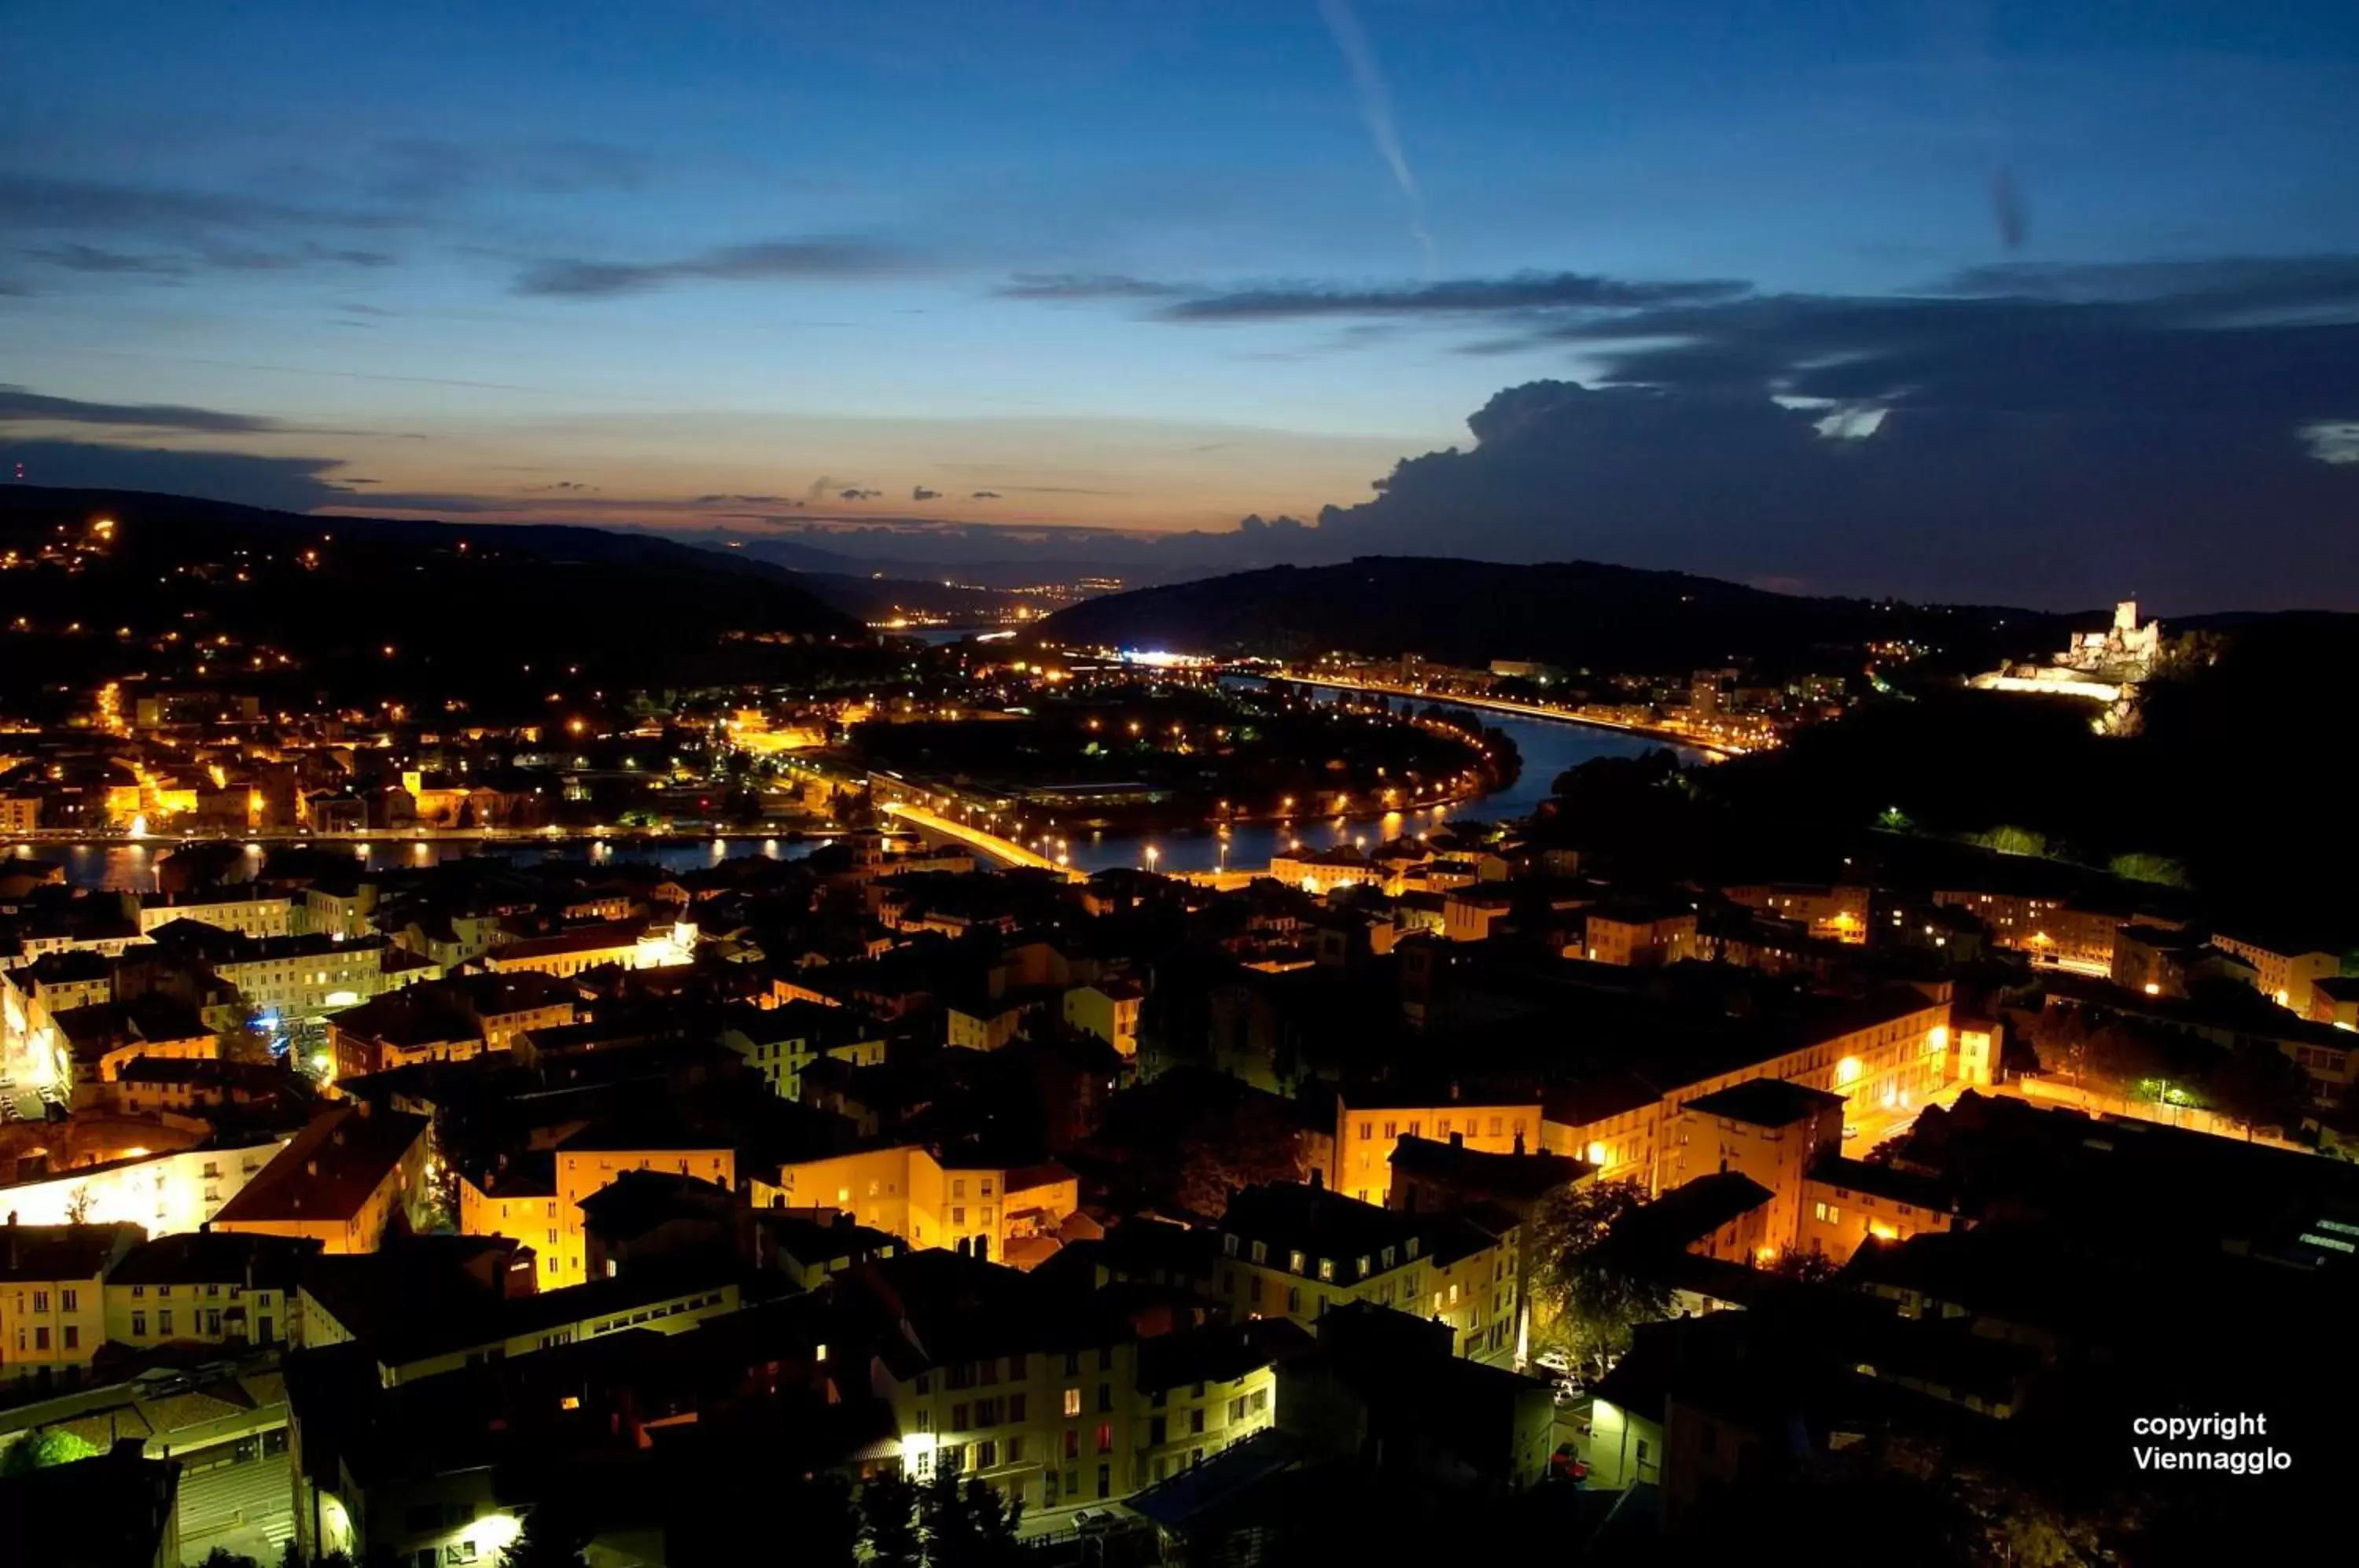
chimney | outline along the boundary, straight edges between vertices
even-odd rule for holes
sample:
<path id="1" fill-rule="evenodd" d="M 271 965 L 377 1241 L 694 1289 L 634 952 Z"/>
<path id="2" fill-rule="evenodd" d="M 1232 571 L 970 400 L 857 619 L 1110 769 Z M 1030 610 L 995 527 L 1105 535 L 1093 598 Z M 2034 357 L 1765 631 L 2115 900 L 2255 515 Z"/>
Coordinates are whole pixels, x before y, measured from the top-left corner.
<path id="1" fill-rule="evenodd" d="M 1309 1184 L 1313 1190 L 1323 1190 L 1323 1172 L 1319 1169 L 1314 1167 L 1310 1172 Z"/>

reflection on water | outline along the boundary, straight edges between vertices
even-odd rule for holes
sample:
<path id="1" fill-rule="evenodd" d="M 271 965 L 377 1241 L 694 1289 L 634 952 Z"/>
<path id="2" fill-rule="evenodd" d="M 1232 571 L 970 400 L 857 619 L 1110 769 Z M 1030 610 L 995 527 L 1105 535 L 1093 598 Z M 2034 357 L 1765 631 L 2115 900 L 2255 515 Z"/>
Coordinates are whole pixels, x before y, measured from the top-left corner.
<path id="1" fill-rule="evenodd" d="M 1481 821 L 1517 818 L 1531 814 L 1549 795 L 1555 779 L 1572 767 L 1602 757 L 1642 756 L 1667 744 L 1647 737 L 1544 718 L 1528 718 L 1419 699 L 1416 707 L 1437 706 L 1507 734 L 1518 747 L 1523 766 L 1516 783 L 1475 800 L 1407 813 L 1393 812 L 1379 820 L 1298 820 L 1290 823 L 1240 824 L 1223 835 L 1211 831 L 1148 835 L 1088 835 L 1073 839 L 1067 850 L 1074 865 L 1087 870 L 1145 866 L 1151 842 L 1158 869 L 1171 871 L 1266 866 L 1280 848 L 1326 849 L 1361 840 L 1369 849 L 1388 839 L 1430 831 L 1452 818 Z M 1673 746 L 1685 761 L 1701 761 L 1701 754 Z"/>
<path id="2" fill-rule="evenodd" d="M 586 860 L 593 866 L 642 863 L 677 873 L 708 867 L 732 855 L 759 855 L 774 860 L 797 860 L 810 854 L 825 840 L 792 841 L 774 837 L 652 845 L 606 840 L 498 841 L 459 839 L 321 841 L 320 848 L 350 848 L 359 864 L 374 869 L 423 866 L 477 855 L 508 859 L 519 866 L 552 860 Z M 61 862 L 70 884 L 112 891 L 149 892 L 158 890 L 157 867 L 179 844 L 166 841 L 154 843 L 19 844 L 11 847 L 14 855 Z M 258 867 L 266 851 L 259 844 L 245 845 L 246 859 Z"/>
<path id="3" fill-rule="evenodd" d="M 1371 820 L 1308 820 L 1236 825 L 1226 833 L 1080 833 L 1043 845 L 1085 871 L 1148 866 L 1167 871 L 1264 867 L 1281 848 L 1325 849 L 1357 841 L 1366 848 L 1397 836 L 1428 832 L 1451 819 L 1496 820 L 1527 816 L 1549 795 L 1554 779 L 1571 768 L 1603 757 L 1636 757 L 1666 745 L 1658 740 L 1550 719 L 1524 717 L 1423 700 L 1510 735 L 1522 755 L 1522 770 L 1515 784 L 1476 800 Z M 509 857 L 521 866 L 542 859 L 587 858 L 592 865 L 649 864 L 678 873 L 710 866 L 730 856 L 757 854 L 780 860 L 800 859 L 822 842 L 741 838 L 657 845 L 603 840 L 538 842 L 445 839 L 353 842 L 354 855 L 368 866 L 418 866 L 479 854 Z M 79 886 L 133 891 L 156 890 L 156 866 L 174 845 L 134 843 L 18 845 L 15 853 L 64 861 L 67 879 Z M 1701 760 L 1701 754 L 1675 746 L 1685 761 Z M 248 858 L 259 864 L 261 845 L 247 845 Z"/>

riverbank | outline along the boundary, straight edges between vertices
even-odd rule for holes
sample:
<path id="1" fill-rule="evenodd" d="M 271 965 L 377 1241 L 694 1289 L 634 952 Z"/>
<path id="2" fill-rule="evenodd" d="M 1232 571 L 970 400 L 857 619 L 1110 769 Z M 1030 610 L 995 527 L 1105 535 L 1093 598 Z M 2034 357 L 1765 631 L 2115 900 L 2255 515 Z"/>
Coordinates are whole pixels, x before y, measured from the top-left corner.
<path id="1" fill-rule="evenodd" d="M 349 832 L 261 833 L 203 834 L 95 833 L 83 830 L 38 830 L 8 835 L 7 842 L 17 852 L 35 846 L 114 848 L 138 846 L 158 852 L 204 844 L 305 846 L 315 843 L 345 846 L 412 844 L 558 844 L 578 843 L 638 847 L 686 847 L 714 842 L 823 841 L 841 835 L 840 827 L 788 829 L 738 828 L 690 831 L 647 831 L 603 829 L 486 829 L 369 830 Z"/>
<path id="2" fill-rule="evenodd" d="M 1361 691 L 1416 701 L 1536 718 L 1651 738 L 1701 753 L 1714 762 L 1746 754 L 1749 748 L 1701 739 L 1667 726 L 1633 724 L 1548 706 L 1488 697 L 1438 693 L 1397 684 L 1359 681 L 1327 676 L 1314 676 L 1280 672 L 1256 678 L 1267 681 Z"/>

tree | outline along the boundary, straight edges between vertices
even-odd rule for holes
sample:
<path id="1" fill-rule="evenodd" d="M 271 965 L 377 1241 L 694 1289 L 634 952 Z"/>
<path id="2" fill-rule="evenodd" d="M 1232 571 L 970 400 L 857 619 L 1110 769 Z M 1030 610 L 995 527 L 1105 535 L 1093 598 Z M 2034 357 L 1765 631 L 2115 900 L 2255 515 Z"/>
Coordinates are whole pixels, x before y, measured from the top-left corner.
<path id="1" fill-rule="evenodd" d="M 1832 1280 L 1839 1271 L 1835 1264 L 1822 1252 L 1806 1251 L 1789 1247 L 1783 1249 L 1774 1267 L 1776 1273 L 1806 1284 L 1821 1284 Z"/>
<path id="2" fill-rule="evenodd" d="M 978 1478 L 970 1478 L 965 1485 L 963 1497 L 973 1554 L 971 1561 L 978 1568 L 1002 1568 L 1019 1561 L 1022 1550 L 1016 1539 L 1024 1505 Z"/>
<path id="3" fill-rule="evenodd" d="M 966 1568 L 973 1560 L 973 1531 L 964 1495 L 955 1470 L 939 1463 L 930 1477 L 919 1490 L 918 1499 L 919 1528 L 929 1568 Z"/>
<path id="4" fill-rule="evenodd" d="M 817 1568 L 853 1568 L 863 1531 L 863 1521 L 848 1486 L 832 1476 L 809 1476 L 789 1484 L 774 1514 L 776 1533 L 797 1543 L 795 1561 Z"/>
<path id="5" fill-rule="evenodd" d="M 1565 1346 L 1587 1381 L 1602 1377 L 1628 1348 L 1636 1325 L 1668 1317 L 1671 1300 L 1666 1287 L 1631 1275 L 1606 1254 L 1603 1244 L 1618 1223 L 1645 1204 L 1645 1195 L 1635 1181 L 1597 1182 L 1559 1191 L 1541 1205 L 1532 1222 L 1537 1337 Z"/>
<path id="6" fill-rule="evenodd" d="M 2108 870 L 2113 876 L 2125 879 L 2181 887 L 2188 886 L 2188 876 L 2185 866 L 2178 861 L 2163 855 L 2141 852 L 2134 852 L 2115 856 L 2109 862 Z"/>
<path id="7" fill-rule="evenodd" d="M 2160 1091 L 2156 1087 L 2175 1078 L 2180 1064 L 2176 1055 L 2147 1030 L 2119 1018 L 2102 1024 L 2091 1031 L 2081 1052 L 2080 1070 L 2098 1086 L 2128 1098 L 2157 1097 Z"/>
<path id="8" fill-rule="evenodd" d="M 201 1561 L 199 1568 L 261 1568 L 255 1558 L 236 1553 L 223 1546 L 214 1546 Z"/>
<path id="9" fill-rule="evenodd" d="M 1016 1538 L 1023 1507 L 977 1477 L 962 1478 L 948 1466 L 940 1466 L 918 1493 L 918 1509 L 928 1568 L 1006 1568 L 1021 1560 L 1022 1550 Z"/>
<path id="10" fill-rule="evenodd" d="M 2207 1107 L 2250 1128 L 2264 1126 L 2284 1127 L 2296 1121 L 2311 1090 L 2308 1075 L 2286 1055 L 2266 1045 L 2236 1047 L 2202 1078 L 2198 1093 Z"/>
<path id="11" fill-rule="evenodd" d="M 868 1550 L 873 1568 L 918 1568 L 923 1560 L 923 1548 L 917 1522 L 919 1490 L 915 1484 L 899 1472 L 878 1475 L 867 1482 L 860 1494 L 861 1536 Z"/>
<path id="12" fill-rule="evenodd" d="M 2042 1073 L 2053 1074 L 2077 1074 L 2084 1069 L 2083 1054 L 2090 1030 L 2081 1011 L 2078 1007 L 2049 1006 L 2043 1008 L 2033 1020 L 2029 1035 Z"/>
<path id="13" fill-rule="evenodd" d="M 1236 1190 L 1251 1185 L 1299 1181 L 1303 1176 L 1299 1131 L 1283 1102 L 1266 1094 L 1252 1094 L 1226 1114 L 1203 1116 L 1179 1135 L 1180 1182 L 1175 1197 L 1180 1205 L 1198 1214 L 1221 1215 Z"/>
<path id="14" fill-rule="evenodd" d="M 2038 830 L 2014 825 L 2000 825 L 1974 838 L 1979 845 L 2003 855 L 2038 857 L 2048 855 L 2049 846 L 2047 835 Z"/>
<path id="15" fill-rule="evenodd" d="M 68 1225 L 78 1225 L 89 1224 L 92 1207 L 92 1194 L 87 1186 L 77 1187 L 65 1208 L 65 1217 Z"/>
<path id="16" fill-rule="evenodd" d="M 100 1452 L 97 1447 L 76 1434 L 57 1429 L 49 1429 L 24 1434 L 0 1452 L 0 1476 L 17 1477 L 38 1470 L 95 1457 Z"/>

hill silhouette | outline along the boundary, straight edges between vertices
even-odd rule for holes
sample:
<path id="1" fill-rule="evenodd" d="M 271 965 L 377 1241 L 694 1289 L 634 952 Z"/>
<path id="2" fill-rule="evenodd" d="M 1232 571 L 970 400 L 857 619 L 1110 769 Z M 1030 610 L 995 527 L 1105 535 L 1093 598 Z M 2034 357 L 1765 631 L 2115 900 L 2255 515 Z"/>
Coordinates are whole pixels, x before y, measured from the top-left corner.
<path id="1" fill-rule="evenodd" d="M 1062 610 L 1044 622 L 1040 635 L 1055 640 L 1192 651 L 1300 657 L 1338 649 L 1384 657 L 1411 651 L 1445 663 L 1481 665 L 1495 659 L 1538 659 L 1574 670 L 1675 671 L 1746 659 L 1775 669 L 1856 670 L 1865 644 L 1887 640 L 1912 640 L 1934 648 L 1938 667 L 1962 670 L 2063 646 L 2070 626 L 2104 624 L 2099 615 L 2069 616 L 1990 606 L 1919 606 L 1891 602 L 1788 595 L 1701 576 L 1580 561 L 1514 565 L 1442 558 L 1368 557 L 1329 567 L 1281 567 L 1110 595 Z"/>
<path id="2" fill-rule="evenodd" d="M 777 640 L 863 637 L 859 625 L 819 601 L 788 570 L 650 537 L 587 528 L 303 516 L 155 493 L 21 487 L 0 488 L 0 552 L 16 551 L 20 565 L 0 576 L 11 606 L 0 625 L 0 697 L 20 713 L 132 673 L 158 685 L 212 684 L 351 705 L 488 702 L 506 709 L 545 696 L 552 669 L 625 689 L 701 684 L 760 668 Z M 92 540 L 91 523 L 103 517 L 115 523 L 103 543 L 45 563 L 39 552 Z"/>

